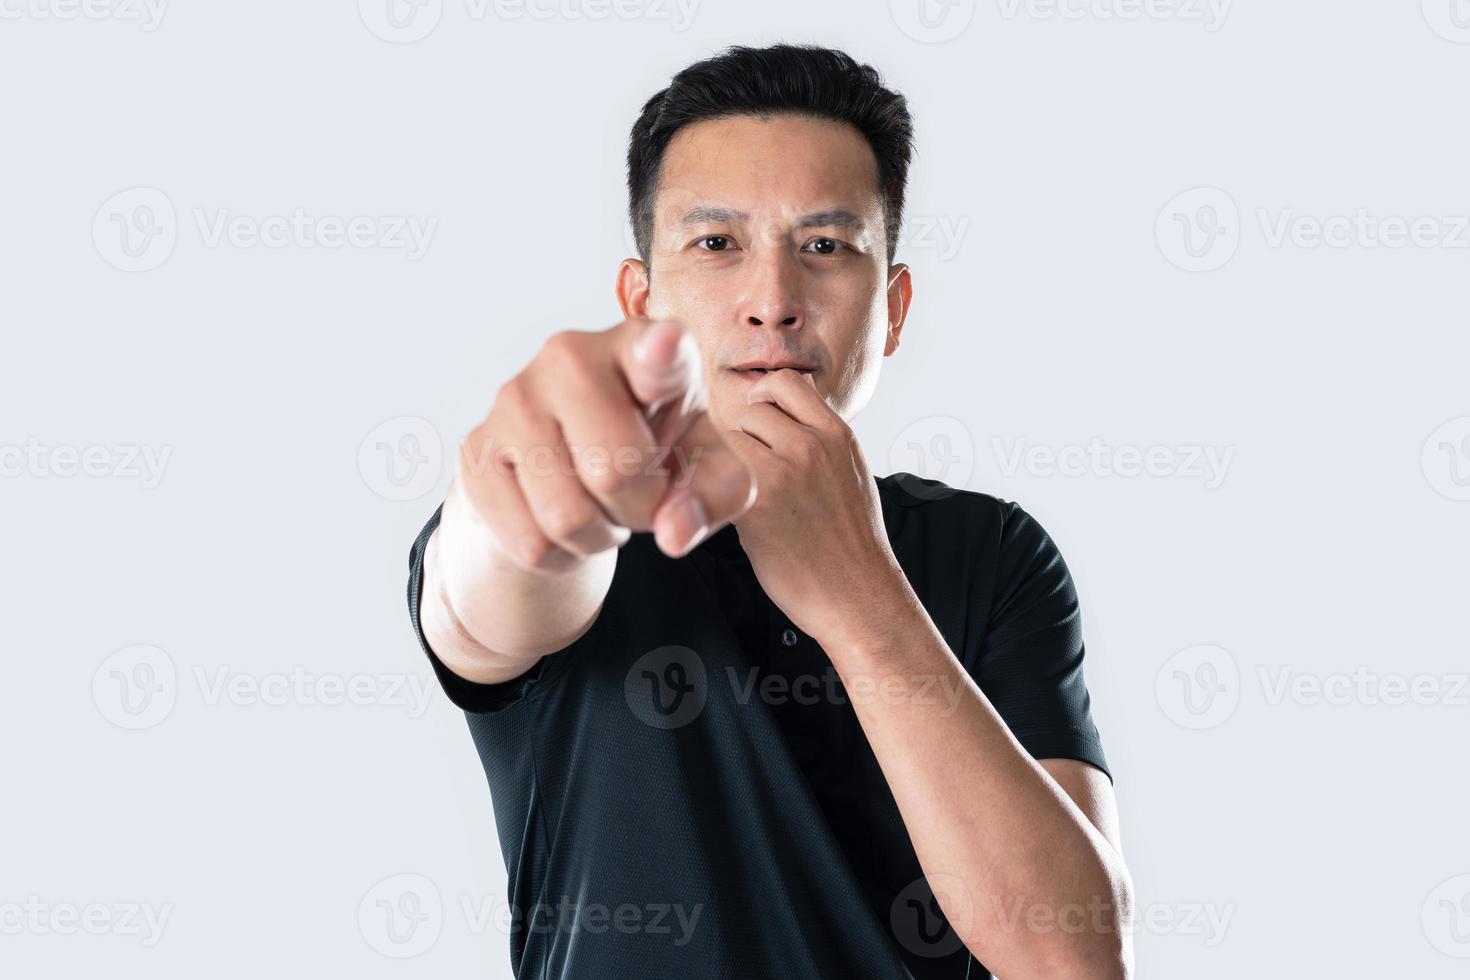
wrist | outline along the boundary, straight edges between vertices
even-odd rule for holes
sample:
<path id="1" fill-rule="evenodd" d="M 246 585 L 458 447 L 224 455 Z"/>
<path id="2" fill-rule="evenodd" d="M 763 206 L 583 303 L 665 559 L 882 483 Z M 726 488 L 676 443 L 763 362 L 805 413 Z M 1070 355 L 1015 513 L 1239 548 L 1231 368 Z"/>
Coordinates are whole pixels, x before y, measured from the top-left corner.
<path id="1" fill-rule="evenodd" d="M 917 630 L 933 628 L 924 624 L 927 614 L 906 578 L 896 565 L 886 570 L 872 584 L 853 592 L 861 601 L 861 606 L 842 615 L 832 629 L 814 637 L 840 671 L 848 664 L 866 671 L 876 662 L 888 659 L 906 644 L 905 639 L 918 635 Z"/>

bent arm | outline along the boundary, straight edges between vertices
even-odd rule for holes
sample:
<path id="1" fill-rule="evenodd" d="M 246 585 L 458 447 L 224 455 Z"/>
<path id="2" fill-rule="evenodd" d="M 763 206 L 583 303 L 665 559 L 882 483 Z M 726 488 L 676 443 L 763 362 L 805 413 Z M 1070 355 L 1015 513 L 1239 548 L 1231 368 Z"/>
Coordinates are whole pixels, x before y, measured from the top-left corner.
<path id="1" fill-rule="evenodd" d="M 592 627 L 609 590 L 617 560 L 617 549 L 609 549 L 581 560 L 562 572 L 530 572 L 513 563 L 461 493 L 461 480 L 455 479 L 445 499 L 440 523 L 431 536 L 425 549 L 420 617 L 425 640 L 448 668 L 468 681 L 489 684 L 512 680 L 531 668 L 541 657 L 570 645 Z"/>
<path id="2" fill-rule="evenodd" d="M 906 582 L 895 582 L 875 604 L 873 621 L 886 626 L 820 641 L 836 667 L 899 808 L 926 877 L 957 936 L 994 974 L 1017 980 L 1121 980 L 1132 975 L 1130 878 L 1106 821 L 1095 822 L 1040 764 L 1029 756 L 951 650 Z M 857 691 L 883 692 L 883 696 L 859 697 Z M 1108 806 L 1087 808 L 1105 814 Z"/>

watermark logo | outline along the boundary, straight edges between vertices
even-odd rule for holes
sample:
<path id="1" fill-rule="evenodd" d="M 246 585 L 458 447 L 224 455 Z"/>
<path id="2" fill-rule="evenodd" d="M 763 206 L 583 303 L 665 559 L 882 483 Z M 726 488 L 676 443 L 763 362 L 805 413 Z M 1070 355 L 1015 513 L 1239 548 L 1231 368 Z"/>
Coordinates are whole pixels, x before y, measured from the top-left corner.
<path id="1" fill-rule="evenodd" d="M 289 670 L 255 674 L 236 671 L 224 664 L 209 669 L 197 664 L 191 669 L 200 702 L 211 709 L 226 705 L 242 708 L 295 706 L 310 708 L 350 706 L 400 709 L 411 719 L 421 718 L 428 709 L 434 687 L 431 679 L 420 675 L 358 673 L 349 675 L 311 672 L 299 664 Z M 92 696 L 99 713 L 112 723 L 131 731 L 156 727 L 170 715 L 180 696 L 180 678 L 170 655 L 156 646 L 139 644 L 112 653 L 93 675 Z"/>
<path id="2" fill-rule="evenodd" d="M 1457 501 L 1470 501 L 1470 416 L 1463 416 L 1444 423 L 1432 432 L 1424 444 L 1421 456 L 1422 471 L 1430 487 L 1446 498 Z"/>
<path id="3" fill-rule="evenodd" d="M 692 649 L 678 645 L 667 645 L 649 652 L 636 660 L 625 675 L 624 694 L 629 707 L 640 720 L 652 727 L 662 729 L 679 728 L 695 720 L 703 710 L 707 694 L 706 670 L 702 658 Z"/>
<path id="4" fill-rule="evenodd" d="M 359 446 L 358 459 L 359 472 L 366 486 L 380 497 L 397 502 L 419 499 L 437 486 L 443 468 L 443 443 L 437 428 L 428 420 L 415 416 L 399 416 L 382 422 L 366 435 Z"/>
<path id="5" fill-rule="evenodd" d="M 952 875 L 938 873 L 916 879 L 899 892 L 890 906 L 889 920 L 894 936 L 905 949 L 917 955 L 927 957 L 943 957 L 958 951 L 963 945 L 956 923 L 960 930 L 968 930 L 973 920 L 973 900 L 962 880 Z"/>
<path id="6" fill-rule="evenodd" d="M 503 932 L 510 935 L 525 933 L 542 935 L 554 932 L 565 934 L 573 942 L 577 933 L 601 935 L 613 932 L 623 935 L 655 937 L 647 942 L 667 943 L 677 948 L 687 946 L 692 939 L 704 908 L 702 902 L 689 906 L 680 903 L 654 902 L 642 903 L 624 902 L 616 905 L 586 901 L 565 896 L 556 901 L 542 897 L 527 911 L 516 905 L 500 905 L 492 910 L 483 899 L 476 907 L 473 897 L 461 895 L 460 904 L 470 932 L 481 935 L 492 915 Z"/>
<path id="7" fill-rule="evenodd" d="M 402 873 L 385 878 L 370 888 L 359 903 L 358 914 L 359 931 L 368 945 L 378 953 L 391 958 L 411 958 L 426 952 L 437 942 L 443 927 L 443 906 L 438 888 L 430 879 L 420 874 Z"/>
<path id="8" fill-rule="evenodd" d="M 883 703 L 887 705 L 912 704 L 934 709 L 936 717 L 946 717 L 954 713 L 969 687 L 966 681 L 939 674 L 851 674 L 845 682 L 838 676 L 835 668 L 829 663 L 822 674 L 801 674 L 791 677 L 777 673 L 764 673 L 757 667 L 748 667 L 743 673 L 734 666 L 726 666 L 724 670 L 734 701 L 743 706 L 755 701 L 772 706 L 781 706 L 790 703 L 807 706 L 823 703 L 835 705 Z"/>
<path id="9" fill-rule="evenodd" d="M 1422 11 L 1426 22 L 1435 33 L 1446 40 L 1456 43 L 1470 43 L 1470 0 L 1422 0 Z"/>
<path id="10" fill-rule="evenodd" d="M 890 14 L 897 27 L 907 36 L 922 43 L 941 43 L 952 40 L 962 34 L 969 26 L 975 14 L 975 0 L 890 0 Z"/>
<path id="11" fill-rule="evenodd" d="M 1232 716 L 1248 686 L 1265 708 L 1276 709 L 1285 706 L 1305 709 L 1378 708 L 1397 709 L 1405 707 L 1461 709 L 1470 707 L 1470 672 L 1382 672 L 1360 663 L 1350 670 L 1320 672 L 1301 669 L 1291 664 L 1256 664 L 1253 684 L 1247 685 L 1232 654 L 1220 647 L 1206 644 L 1182 650 L 1167 661 L 1156 678 L 1156 698 L 1166 716 L 1182 727 L 1196 730 L 1218 727 Z"/>
<path id="12" fill-rule="evenodd" d="M 1322 214 L 1310 214 L 1291 207 L 1268 208 L 1259 206 L 1252 209 L 1262 245 L 1267 249 L 1393 251 L 1409 248 L 1425 251 L 1470 251 L 1470 214 L 1415 215 L 1383 213 L 1367 207 Z M 1209 272 L 1224 266 L 1235 254 L 1245 231 L 1237 204 L 1223 189 L 1202 186 L 1175 196 L 1159 214 L 1155 227 L 1156 239 L 1164 257 L 1178 268 L 1193 272 Z"/>
<path id="13" fill-rule="evenodd" d="M 1163 256 L 1176 267 L 1191 272 L 1213 271 L 1225 265 L 1236 253 L 1241 237 L 1239 211 L 1232 197 L 1219 187 L 1203 186 L 1187 190 L 1175 196 L 1163 208 L 1156 219 L 1155 232 L 1156 241 Z"/>
<path id="14" fill-rule="evenodd" d="M 120 649 L 107 657 L 93 674 L 92 689 L 93 701 L 100 714 L 111 723 L 128 730 L 141 730 L 153 727 L 167 718 L 176 703 L 178 691 L 177 674 L 172 660 L 164 650 L 152 645 L 140 644 Z"/>
<path id="15" fill-rule="evenodd" d="M 729 703 L 741 707 L 759 703 L 771 707 L 829 705 L 912 704 L 931 708 L 936 717 L 952 715 L 969 689 L 968 683 L 942 674 L 878 674 L 862 673 L 840 678 L 831 663 L 820 673 L 785 674 L 764 671 L 758 666 L 727 665 L 712 671 L 694 651 L 682 646 L 664 646 L 638 659 L 625 675 L 625 696 L 631 710 L 648 725 L 662 729 L 680 728 L 697 718 L 713 694 L 723 699 L 728 691 Z M 783 642 L 797 643 L 795 630 L 787 630 Z"/>
<path id="16" fill-rule="evenodd" d="M 358 907 L 359 932 L 370 947 L 385 957 L 400 959 L 415 957 L 431 948 L 448 928 L 463 928 L 469 935 L 484 936 L 493 930 L 504 936 L 562 934 L 552 942 L 575 942 L 578 934 L 603 935 L 609 933 L 646 937 L 645 943 L 685 947 L 691 942 L 704 910 L 704 905 L 646 901 L 611 903 L 585 901 L 581 896 L 539 895 L 529 908 L 484 894 L 460 893 L 443 900 L 436 884 L 423 874 L 399 873 L 379 881 L 365 894 Z"/>
<path id="17" fill-rule="evenodd" d="M 369 31 L 382 40 L 395 44 L 412 43 L 423 39 L 437 27 L 442 15 L 443 0 L 358 0 L 359 16 Z"/>
<path id="18" fill-rule="evenodd" d="M 935 415 L 922 418 L 905 427 L 895 438 L 890 446 L 888 462 L 891 472 L 910 474 L 918 479 L 901 476 L 896 480 L 900 488 L 915 498 L 927 500 L 942 499 L 968 486 L 973 476 L 976 452 L 972 434 L 963 421 L 955 417 Z"/>
<path id="19" fill-rule="evenodd" d="M 94 215 L 92 227 L 93 243 L 99 254 L 108 264 L 124 272 L 144 272 L 158 268 L 170 257 L 178 240 L 178 224 L 173 206 L 167 195 L 158 188 L 139 186 L 120 191 L 104 202 Z"/>
<path id="20" fill-rule="evenodd" d="M 1461 959 L 1470 958 L 1470 874 L 1460 874 L 1440 883 L 1426 898 L 1421 911 L 1421 923 L 1425 936 L 1433 947 L 1444 955 Z"/>
<path id="21" fill-rule="evenodd" d="M 300 206 L 281 213 L 261 215 L 240 213 L 228 208 L 193 207 L 189 213 L 200 245 L 206 249 L 339 250 L 402 252 L 409 262 L 421 260 L 429 249 L 438 226 L 438 217 L 402 214 L 356 215 L 315 214 Z M 123 272 L 146 272 L 158 268 L 172 256 L 180 236 L 181 223 L 168 196 L 155 187 L 133 187 L 114 194 L 95 213 L 92 225 L 93 244 L 104 261 Z"/>
<path id="22" fill-rule="evenodd" d="M 1167 717 L 1181 727 L 1194 730 L 1210 729 L 1221 725 L 1233 715 L 1239 703 L 1241 686 L 1239 667 L 1233 655 L 1222 647 L 1211 644 L 1203 644 L 1184 649 L 1171 656 L 1160 669 L 1156 677 L 1155 693 L 1157 702 Z"/>

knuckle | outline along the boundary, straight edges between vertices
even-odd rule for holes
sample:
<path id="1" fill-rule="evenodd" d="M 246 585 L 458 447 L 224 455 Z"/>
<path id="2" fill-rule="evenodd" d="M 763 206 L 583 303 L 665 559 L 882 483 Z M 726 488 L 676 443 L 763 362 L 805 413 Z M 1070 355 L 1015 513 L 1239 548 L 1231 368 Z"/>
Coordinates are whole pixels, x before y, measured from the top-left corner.
<path id="1" fill-rule="evenodd" d="M 539 520 L 544 534 L 553 541 L 561 543 L 574 542 L 592 526 L 595 520 L 595 515 L 591 509 L 578 503 L 558 502 L 547 504 Z"/>
<path id="2" fill-rule="evenodd" d="M 495 443 L 486 425 L 482 424 L 470 432 L 462 442 L 456 456 L 456 473 L 460 479 L 468 481 L 482 477 L 487 473 L 493 464 L 493 454 L 495 450 Z"/>
<path id="3" fill-rule="evenodd" d="M 567 565 L 570 556 L 553 541 L 540 534 L 536 534 L 522 541 L 518 547 L 522 566 L 536 573 L 551 573 L 563 568 Z"/>
<path id="4" fill-rule="evenodd" d="M 529 383 L 524 372 L 515 376 L 503 384 L 497 392 L 491 411 L 491 416 L 508 416 L 512 418 L 524 418 L 530 411 L 532 403 L 532 396 Z"/>
<path id="5" fill-rule="evenodd" d="M 529 569 L 534 568 L 538 561 L 542 559 L 550 543 L 536 529 L 528 528 L 503 535 L 503 546 L 517 565 Z"/>
<path id="6" fill-rule="evenodd" d="M 595 357 L 585 348 L 579 348 L 567 351 L 557 362 L 555 374 L 548 379 L 553 384 L 569 384 L 579 389 L 596 386 L 603 383 L 599 371 L 603 362 Z"/>
<path id="7" fill-rule="evenodd" d="M 558 360 L 572 354 L 575 346 L 575 338 L 572 331 L 562 330 L 551 333 L 543 342 L 538 355 L 538 359 Z"/>
<path id="8" fill-rule="evenodd" d="M 544 362 L 554 370 L 559 370 L 586 362 L 589 358 L 589 348 L 588 339 L 591 335 L 584 331 L 568 330 L 561 330 L 550 335 L 543 343 L 538 359 Z"/>
<path id="9" fill-rule="evenodd" d="M 602 499 L 614 499 L 626 493 L 631 484 L 630 477 L 619 471 L 616 466 L 590 466 L 580 473 L 583 484 L 593 496 Z"/>

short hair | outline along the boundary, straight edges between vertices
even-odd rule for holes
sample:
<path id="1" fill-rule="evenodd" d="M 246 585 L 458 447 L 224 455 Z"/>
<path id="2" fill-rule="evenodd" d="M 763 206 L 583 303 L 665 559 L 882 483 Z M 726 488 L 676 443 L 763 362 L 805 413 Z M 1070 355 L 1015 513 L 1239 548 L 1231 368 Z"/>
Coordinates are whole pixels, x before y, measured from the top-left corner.
<path id="1" fill-rule="evenodd" d="M 882 203 L 888 262 L 893 262 L 903 215 L 905 189 L 914 140 L 912 120 L 904 96 L 885 87 L 878 71 L 841 51 L 818 46 L 780 43 L 766 47 L 731 46 L 714 56 L 690 65 L 671 78 L 670 84 L 647 100 L 631 131 L 628 148 L 629 215 L 641 260 L 650 265 L 654 199 L 659 186 L 663 157 L 670 140 L 683 127 L 700 121 L 738 115 L 795 115 L 851 124 L 865 138 L 876 159 L 876 180 Z"/>

